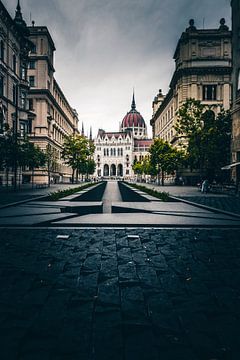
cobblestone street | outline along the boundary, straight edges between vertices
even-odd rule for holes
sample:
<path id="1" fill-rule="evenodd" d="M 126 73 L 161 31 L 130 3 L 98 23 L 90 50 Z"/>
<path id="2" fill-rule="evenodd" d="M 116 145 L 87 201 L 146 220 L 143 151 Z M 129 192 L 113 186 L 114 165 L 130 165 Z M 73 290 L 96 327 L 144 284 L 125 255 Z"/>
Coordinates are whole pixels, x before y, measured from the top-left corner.
<path id="1" fill-rule="evenodd" d="M 118 229 L 91 228 L 93 229 L 27 229 L 1 230 L 0 255 L 0 276 L 1 284 L 0 307 L 0 321 L 1 360 L 75 359 L 88 360 L 144 360 L 185 360 L 212 360 L 239 359 L 240 327 L 240 258 L 239 230 L 217 229 Z"/>

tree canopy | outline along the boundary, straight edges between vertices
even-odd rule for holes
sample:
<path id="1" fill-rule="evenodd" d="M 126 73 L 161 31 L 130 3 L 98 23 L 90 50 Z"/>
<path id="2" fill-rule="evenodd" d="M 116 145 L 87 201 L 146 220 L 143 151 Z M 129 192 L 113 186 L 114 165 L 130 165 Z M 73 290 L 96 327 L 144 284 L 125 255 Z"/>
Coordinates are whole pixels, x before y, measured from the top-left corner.
<path id="1" fill-rule="evenodd" d="M 73 170 L 72 175 L 72 182 L 74 182 L 74 176 L 76 172 L 76 179 L 78 176 L 78 174 L 92 174 L 95 169 L 95 164 L 93 158 L 95 147 L 92 141 L 81 135 L 77 134 L 66 137 L 63 146 L 62 157 L 67 165 L 71 166 L 72 170 Z"/>
<path id="2" fill-rule="evenodd" d="M 194 99 L 188 99 L 181 107 L 178 112 L 178 119 L 175 128 L 180 139 L 180 143 L 186 152 L 187 165 L 192 169 L 199 169 L 201 177 L 208 177 L 210 181 L 215 178 L 220 179 L 222 176 L 221 168 L 230 161 L 231 126 L 231 116 L 229 111 L 222 111 L 216 115 L 211 109 L 205 107 L 198 101 Z"/>
<path id="3" fill-rule="evenodd" d="M 149 151 L 150 153 L 150 161 L 152 166 L 156 171 L 159 176 L 161 173 L 161 180 L 163 186 L 164 184 L 164 180 L 165 174 L 173 174 L 178 168 L 183 161 L 184 157 L 183 151 L 177 149 L 171 146 L 168 142 L 161 139 L 157 138 L 151 146 Z"/>

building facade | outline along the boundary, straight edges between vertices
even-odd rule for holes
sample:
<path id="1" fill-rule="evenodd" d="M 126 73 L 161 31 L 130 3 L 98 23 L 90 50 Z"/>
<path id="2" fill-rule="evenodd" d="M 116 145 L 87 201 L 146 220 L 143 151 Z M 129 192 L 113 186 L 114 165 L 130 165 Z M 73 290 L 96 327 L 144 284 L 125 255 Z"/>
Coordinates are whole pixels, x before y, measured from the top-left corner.
<path id="1" fill-rule="evenodd" d="M 61 158 L 61 153 L 65 137 L 78 132 L 78 116 L 76 112 L 70 105 L 63 92 L 54 77 L 54 58 L 55 46 L 47 27 L 43 26 L 34 26 L 34 22 L 31 27 L 28 27 L 30 34 L 30 39 L 34 45 L 29 57 L 28 79 L 30 87 L 28 98 L 31 111 L 34 115 L 29 136 L 30 140 L 37 145 L 48 154 L 49 158 L 48 168 L 35 170 L 34 183 L 46 183 L 50 180 L 55 183 L 62 182 L 70 182 L 72 169 L 66 166 Z M 26 182 L 31 181 L 31 173 L 26 171 L 24 175 Z M 23 131 L 27 131 L 26 127 Z"/>
<path id="2" fill-rule="evenodd" d="M 19 2 L 18 3 L 16 10 L 15 18 L 13 20 L 0 0 L 0 137 L 4 137 L 7 128 L 12 129 L 16 133 L 20 131 L 23 123 L 30 125 L 34 115 L 29 110 L 27 95 L 29 90 L 29 86 L 27 77 L 28 59 L 29 52 L 33 45 L 29 39 L 30 38 L 30 34 L 25 22 L 23 19 Z M 12 185 L 14 180 L 14 169 L 10 168 L 7 172 L 0 168 L 0 185 Z M 17 174 L 18 179 L 22 174 Z"/>
<path id="3" fill-rule="evenodd" d="M 95 153 L 94 158 L 96 165 L 95 177 L 101 178 L 104 177 L 132 179 L 135 176 L 132 167 L 133 163 L 137 161 L 142 161 L 147 156 L 149 156 L 149 149 L 152 143 L 152 140 L 147 138 L 147 129 L 146 124 L 142 116 L 136 109 L 135 99 L 133 94 L 131 109 L 122 120 L 119 131 L 117 132 L 107 132 L 101 129 L 99 129 L 96 139 L 94 140 L 95 146 Z"/>
<path id="4" fill-rule="evenodd" d="M 232 177 L 238 185 L 240 181 L 240 0 L 232 0 L 232 16 L 233 48 L 233 96 L 232 119 L 232 164 Z"/>
<path id="5" fill-rule="evenodd" d="M 177 146 L 178 140 L 174 128 L 177 118 L 177 111 L 188 98 L 193 98 L 201 101 L 202 104 L 209 106 L 217 113 L 223 108 L 227 111 L 231 105 L 231 83 L 232 57 L 231 32 L 225 24 L 225 20 L 221 18 L 219 29 L 197 29 L 194 24 L 194 20 L 190 20 L 188 28 L 182 34 L 178 42 L 174 56 L 175 64 L 175 71 L 171 80 L 169 92 L 163 96 L 161 89 L 153 101 L 153 115 L 151 121 L 153 136 L 161 138 Z"/>
<path id="6" fill-rule="evenodd" d="M 13 20 L 0 0 L 0 40 L 0 136 L 4 136 L 6 125 L 24 138 L 26 137 L 46 153 L 48 158 L 47 165 L 41 169 L 35 169 L 34 173 L 26 168 L 18 170 L 18 174 L 14 177 L 13 170 L 8 171 L 7 180 L 4 171 L 0 168 L 0 185 L 12 184 L 13 178 L 17 177 L 19 183 L 27 183 L 70 182 L 72 169 L 66 166 L 61 158 L 61 153 L 65 137 L 78 132 L 78 114 L 69 104 L 63 92 L 54 77 L 54 57 L 55 45 L 46 26 L 35 26 L 34 21 L 31 26 L 27 26 L 22 16 L 20 4 L 18 0 L 15 17 Z"/>

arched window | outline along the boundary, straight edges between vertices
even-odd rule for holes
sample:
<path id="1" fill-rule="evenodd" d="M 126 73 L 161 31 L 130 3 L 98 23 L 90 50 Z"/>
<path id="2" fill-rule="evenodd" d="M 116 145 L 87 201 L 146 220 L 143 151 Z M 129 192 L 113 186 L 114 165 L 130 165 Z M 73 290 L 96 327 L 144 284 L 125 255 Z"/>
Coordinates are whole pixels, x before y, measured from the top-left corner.
<path id="1" fill-rule="evenodd" d="M 116 149 L 115 148 L 113 149 L 114 155 L 115 157 L 116 155 Z"/>

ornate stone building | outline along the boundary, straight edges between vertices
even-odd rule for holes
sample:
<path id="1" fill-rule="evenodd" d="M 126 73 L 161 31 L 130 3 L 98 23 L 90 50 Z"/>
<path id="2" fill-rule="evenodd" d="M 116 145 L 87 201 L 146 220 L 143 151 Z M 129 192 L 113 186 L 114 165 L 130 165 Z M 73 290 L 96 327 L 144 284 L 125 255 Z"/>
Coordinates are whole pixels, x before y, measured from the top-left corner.
<path id="1" fill-rule="evenodd" d="M 48 154 L 48 165 L 43 169 L 35 170 L 34 180 L 32 172 L 27 169 L 19 170 L 17 177 L 19 182 L 25 182 L 46 183 L 50 180 L 54 182 L 70 182 L 71 176 L 71 169 L 64 164 L 61 158 L 61 152 L 65 136 L 78 132 L 78 116 L 76 112 L 69 104 L 63 92 L 54 77 L 54 57 L 55 45 L 46 26 L 34 26 L 34 21 L 29 28 L 23 19 L 19 0 L 18 1 L 15 18 L 13 20 L 0 0 L 0 100 L 0 136 L 3 136 L 4 128 L 3 124 L 7 123 L 15 131 L 28 138 Z M 0 168 L 0 184 L 6 185 L 6 178 Z M 7 176 L 11 185 L 14 175 L 12 171 Z"/>
<path id="2" fill-rule="evenodd" d="M 210 105 L 215 112 L 219 112 L 221 108 L 229 109 L 231 104 L 231 77 L 232 65 L 231 42 L 231 32 L 225 24 L 225 20 L 221 19 L 219 29 L 197 29 L 194 24 L 194 20 L 190 20 L 188 28 L 182 34 L 179 40 L 174 54 L 175 66 L 175 71 L 171 80 L 169 92 L 163 96 L 161 89 L 153 102 L 153 115 L 151 121 L 153 137 L 159 137 L 177 146 L 178 140 L 174 128 L 176 120 L 176 114 L 179 108 L 185 102 L 187 98 L 194 98 L 201 101 L 206 106 Z"/>
<path id="3" fill-rule="evenodd" d="M 44 183 L 48 182 L 48 175 L 53 182 L 70 182 L 71 176 L 71 169 L 64 164 L 61 158 L 61 152 L 65 136 L 78 132 L 78 116 L 76 112 L 70 105 L 63 92 L 54 77 L 54 56 L 55 46 L 51 36 L 46 26 L 35 26 L 34 23 L 28 28 L 30 33 L 30 38 L 34 46 L 30 54 L 28 77 L 30 88 L 28 99 L 30 109 L 35 116 L 31 126 L 30 139 L 43 150 L 48 152 L 50 157 L 50 168 L 46 169 L 40 169 L 35 172 L 34 182 L 40 183 Z M 25 181 L 30 181 L 31 172 L 25 172 Z M 24 127 L 22 131 L 28 131 Z"/>
<path id="4" fill-rule="evenodd" d="M 32 43 L 29 39 L 30 34 L 22 15 L 19 0 L 16 10 L 15 18 L 13 20 L 1 1 L 0 2 L 0 137 L 4 136 L 6 125 L 16 133 L 21 129 L 23 123 L 28 125 L 29 129 L 34 115 L 29 110 L 27 97 L 29 86 L 27 77 L 28 59 L 29 52 L 32 47 Z M 0 185 L 12 184 L 14 180 L 14 169 L 9 169 L 9 172 L 7 176 L 3 169 L 0 169 Z M 17 174 L 18 179 L 22 174 Z"/>
<path id="5" fill-rule="evenodd" d="M 236 183 L 240 183 L 240 0 L 232 0 L 232 21 L 233 43 L 233 97 L 232 120 L 232 165 L 231 163 L 232 171 L 232 176 Z"/>
<path id="6" fill-rule="evenodd" d="M 140 161 L 149 154 L 148 150 L 152 143 L 152 139 L 147 139 L 147 129 L 146 124 L 142 116 L 136 109 L 135 99 L 133 94 L 131 109 L 122 120 L 119 132 L 107 132 L 99 128 L 98 134 L 94 142 L 96 147 L 95 152 L 96 171 L 95 174 L 96 177 L 110 177 L 114 178 L 118 177 L 127 179 L 134 178 L 134 173 L 132 167 L 134 161 Z"/>

